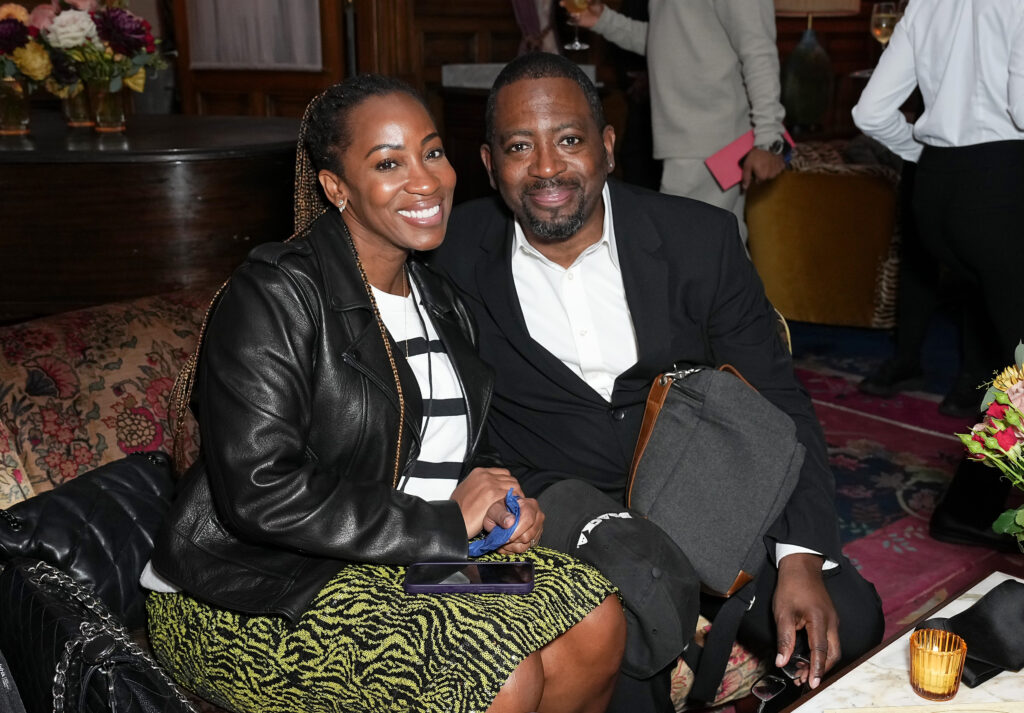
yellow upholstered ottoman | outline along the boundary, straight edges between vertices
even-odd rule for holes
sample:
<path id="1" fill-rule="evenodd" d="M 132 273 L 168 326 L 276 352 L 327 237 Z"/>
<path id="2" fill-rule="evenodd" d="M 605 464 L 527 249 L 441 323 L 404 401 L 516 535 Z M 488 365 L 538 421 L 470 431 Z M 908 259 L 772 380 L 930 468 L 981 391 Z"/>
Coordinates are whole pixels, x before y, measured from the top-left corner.
<path id="1" fill-rule="evenodd" d="M 764 284 L 768 297 L 786 319 L 834 325 L 881 328 L 894 326 L 898 260 L 898 172 L 882 164 L 847 164 L 842 159 L 838 144 L 809 142 L 797 145 L 789 168 L 773 181 L 751 187 L 745 211 L 749 231 L 748 250 Z"/>

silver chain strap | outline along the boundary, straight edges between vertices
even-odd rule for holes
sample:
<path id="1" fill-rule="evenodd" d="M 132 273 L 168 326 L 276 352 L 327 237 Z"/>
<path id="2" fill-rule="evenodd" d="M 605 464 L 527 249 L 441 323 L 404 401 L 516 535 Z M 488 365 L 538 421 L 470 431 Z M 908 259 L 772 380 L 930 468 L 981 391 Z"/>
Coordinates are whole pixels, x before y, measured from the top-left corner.
<path id="1" fill-rule="evenodd" d="M 65 573 L 42 561 L 28 567 L 29 581 L 41 587 L 50 586 L 67 594 L 83 606 L 96 617 L 97 621 L 83 621 L 80 625 L 79 635 L 65 643 L 65 648 L 57 664 L 52 688 L 53 702 L 53 713 L 64 713 L 67 694 L 67 676 L 76 652 L 80 650 L 83 654 L 92 646 L 98 643 L 106 645 L 92 652 L 90 657 L 98 663 L 103 662 L 99 670 L 106 675 L 110 702 L 114 713 L 114 693 L 113 662 L 108 659 L 117 643 L 152 671 L 157 674 L 187 711 L 198 713 L 196 709 L 164 670 L 132 639 L 123 624 L 115 618 L 103 602 L 95 597 L 90 588 L 82 585 Z"/>

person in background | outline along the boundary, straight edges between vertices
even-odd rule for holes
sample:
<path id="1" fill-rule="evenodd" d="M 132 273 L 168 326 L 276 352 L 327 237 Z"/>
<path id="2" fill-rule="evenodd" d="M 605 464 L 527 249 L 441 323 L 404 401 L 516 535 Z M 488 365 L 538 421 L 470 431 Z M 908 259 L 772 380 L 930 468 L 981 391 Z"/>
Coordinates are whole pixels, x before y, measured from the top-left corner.
<path id="1" fill-rule="evenodd" d="M 913 201 L 914 216 L 923 246 L 956 276 L 972 286 L 976 298 L 968 307 L 971 316 L 994 338 L 995 350 L 979 347 L 979 353 L 994 355 L 984 371 L 990 374 L 1007 364 L 1024 332 L 1024 297 L 1013 269 L 1021 251 L 1024 220 L 1024 22 L 1024 4 L 1018 0 L 911 0 L 852 114 L 856 126 L 904 159 L 917 163 Z M 1008 544 L 991 532 L 991 523 L 1003 508 L 1010 484 L 1000 478 L 997 469 L 978 468 L 965 458 L 931 520 L 931 535 L 939 540 L 1002 547 Z M 911 126 L 899 109 L 916 86 L 920 88 L 925 109 Z M 978 411 L 983 391 L 977 391 Z"/>
<path id="2" fill-rule="evenodd" d="M 193 403 L 200 426 L 202 452 L 184 482 L 144 574 L 153 652 L 181 684 L 227 709 L 244 713 L 410 710 L 424 712 L 602 713 L 611 694 L 625 642 L 625 619 L 611 583 L 592 567 L 536 544 L 543 530 L 544 515 L 480 439 L 492 390 L 492 372 L 476 355 L 472 319 L 448 283 L 410 255 L 440 245 L 450 215 L 455 176 L 424 103 L 405 83 L 365 74 L 330 88 L 311 103 L 302 124 L 296 176 L 296 236 L 290 242 L 259 245 L 232 277 L 212 312 L 199 357 Z M 527 594 L 408 594 L 402 589 L 406 565 L 419 561 L 467 560 L 469 538 L 516 521 L 504 504 L 509 490 L 520 496 L 518 525 L 500 551 L 483 559 L 527 560 L 536 568 L 534 591 Z"/>
<path id="3" fill-rule="evenodd" d="M 779 666 L 787 664 L 802 636 L 809 642 L 809 665 L 800 666 L 797 681 L 815 687 L 837 662 L 854 658 L 879 642 L 884 624 L 876 591 L 842 555 L 834 502 L 834 484 L 820 427 L 808 397 L 796 379 L 788 351 L 779 338 L 775 313 L 738 237 L 733 214 L 698 201 L 663 194 L 607 179 L 614 166 L 614 130 L 605 121 L 597 89 L 576 64 L 558 55 L 533 52 L 510 62 L 497 77 L 488 99 L 482 160 L 499 195 L 462 204 L 454 210 L 446 242 L 430 259 L 449 276 L 473 312 L 480 329 L 480 354 L 497 371 L 488 434 L 527 494 L 535 496 L 558 481 L 581 480 L 623 504 L 627 477 L 652 380 L 676 364 L 733 364 L 770 401 L 792 418 L 806 453 L 798 484 L 782 515 L 768 533 L 765 565 L 755 580 L 755 602 L 743 618 L 739 636 Z M 667 670 L 646 680 L 621 676 L 610 711 L 672 711 Z"/>
<path id="4" fill-rule="evenodd" d="M 573 16 L 577 22 L 625 48 L 647 56 L 655 158 L 664 160 L 660 191 L 665 193 L 697 199 L 734 212 L 739 222 L 741 238 L 748 236 L 744 219 L 745 191 L 753 182 L 773 179 L 785 168 L 784 109 L 780 100 L 780 74 L 773 0 L 649 0 L 649 22 L 635 21 L 597 1 Z M 723 192 L 703 161 L 753 128 L 754 147 L 744 159 L 742 183 Z"/>

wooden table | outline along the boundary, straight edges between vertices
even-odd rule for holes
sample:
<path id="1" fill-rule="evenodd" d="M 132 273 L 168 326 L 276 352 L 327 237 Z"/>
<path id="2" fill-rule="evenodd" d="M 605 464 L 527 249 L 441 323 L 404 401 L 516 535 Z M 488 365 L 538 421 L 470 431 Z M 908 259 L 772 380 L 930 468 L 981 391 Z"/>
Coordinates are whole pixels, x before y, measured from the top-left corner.
<path id="1" fill-rule="evenodd" d="M 35 112 L 28 137 L 0 137 L 0 323 L 112 301 L 222 281 L 256 243 L 286 238 L 292 231 L 292 199 L 297 120 L 253 117 L 130 116 L 125 133 L 101 135 L 89 129 L 68 129 L 56 112 Z"/>
<path id="2" fill-rule="evenodd" d="M 909 681 L 909 638 L 915 626 L 911 625 L 902 633 L 879 647 L 794 705 L 786 709 L 786 713 L 813 713 L 854 708 L 929 705 L 938 713 L 954 704 L 985 704 L 1011 702 L 1015 703 L 1024 702 L 1024 670 L 1017 673 L 1005 671 L 974 689 L 961 685 L 953 700 L 943 703 L 930 702 L 914 693 Z M 965 610 L 998 584 L 1009 579 L 1023 580 L 1001 572 L 995 572 L 985 577 L 955 599 L 924 615 L 920 620 L 936 617 L 950 617 Z"/>

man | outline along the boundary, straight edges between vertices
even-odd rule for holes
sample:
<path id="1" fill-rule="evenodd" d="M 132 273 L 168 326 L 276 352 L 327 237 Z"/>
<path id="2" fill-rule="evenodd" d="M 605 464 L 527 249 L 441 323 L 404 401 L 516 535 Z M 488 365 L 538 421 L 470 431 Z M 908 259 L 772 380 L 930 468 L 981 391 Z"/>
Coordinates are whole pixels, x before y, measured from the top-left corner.
<path id="1" fill-rule="evenodd" d="M 661 192 L 698 199 L 729 210 L 736 214 L 744 242 L 747 235 L 744 219 L 745 191 L 752 182 L 771 180 L 784 169 L 783 108 L 780 101 L 780 69 L 776 42 L 774 7 L 772 0 L 650 0 L 648 22 L 633 20 L 598 1 L 574 16 L 582 27 L 587 27 L 625 48 L 647 56 L 655 158 L 664 159 Z M 755 146 L 744 159 L 742 183 L 723 191 L 703 162 L 707 158 L 753 128 Z"/>
<path id="2" fill-rule="evenodd" d="M 480 352 L 497 371 L 488 434 L 530 496 L 563 479 L 582 479 L 621 501 L 651 379 L 676 363 L 732 363 L 775 405 L 793 417 L 808 454 L 797 489 L 770 535 L 777 547 L 759 576 L 756 605 L 744 618 L 742 635 L 777 651 L 777 665 L 789 661 L 800 629 L 805 631 L 810 645 L 810 668 L 799 675 L 813 687 L 838 660 L 858 655 L 881 638 L 881 611 L 874 590 L 841 555 L 832 481 L 820 430 L 808 398 L 795 380 L 789 355 L 777 335 L 772 309 L 737 236 L 736 219 L 728 212 L 688 199 L 664 195 L 606 180 L 613 166 L 614 131 L 605 123 L 597 90 L 576 65 L 557 55 L 531 54 L 511 62 L 497 78 L 487 103 L 487 141 L 480 156 L 501 196 L 472 202 L 454 210 L 446 240 L 433 259 L 458 287 L 478 322 Z M 655 693 L 662 711 L 669 695 L 664 677 Z"/>
<path id="3" fill-rule="evenodd" d="M 857 127 L 907 161 L 917 163 L 912 203 L 922 245 L 956 279 L 970 285 L 977 295 L 968 308 L 974 328 L 964 334 L 974 342 L 963 347 L 978 381 L 1009 363 L 1024 332 L 1024 292 L 1002 286 L 1016 283 L 1009 256 L 1020 254 L 1024 181 L 1024 3 L 995 0 L 914 0 L 909 5 L 852 113 Z M 1013 538 L 994 534 L 990 524 L 1004 508 L 1010 485 L 995 468 L 985 468 L 965 457 L 931 520 L 930 532 L 935 539 L 1013 550 Z M 924 100 L 924 112 L 910 125 L 899 109 L 917 86 Z M 974 414 L 979 410 L 981 391 L 976 391 Z"/>

